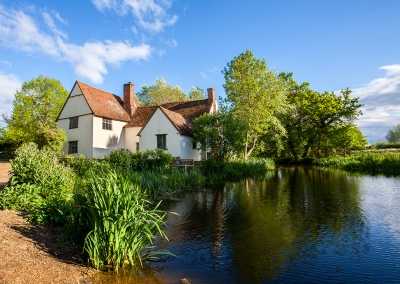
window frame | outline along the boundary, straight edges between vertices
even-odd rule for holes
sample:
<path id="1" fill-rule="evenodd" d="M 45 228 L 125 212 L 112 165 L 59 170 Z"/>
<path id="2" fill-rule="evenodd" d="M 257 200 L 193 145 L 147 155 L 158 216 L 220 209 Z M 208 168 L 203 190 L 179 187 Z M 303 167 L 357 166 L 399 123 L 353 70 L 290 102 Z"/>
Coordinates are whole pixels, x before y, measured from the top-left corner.
<path id="1" fill-rule="evenodd" d="M 79 127 L 79 117 L 77 116 L 75 117 L 70 117 L 69 120 L 69 129 L 75 129 Z"/>
<path id="2" fill-rule="evenodd" d="M 78 153 L 78 140 L 74 140 L 76 141 L 68 141 L 68 154 L 74 154 Z M 73 143 L 77 143 L 75 144 L 73 146 Z"/>
<path id="3" fill-rule="evenodd" d="M 167 134 L 156 134 L 157 140 L 157 149 L 160 149 L 167 150 Z"/>
<path id="4" fill-rule="evenodd" d="M 136 151 L 139 151 L 140 147 L 140 146 L 139 142 L 136 142 Z"/>
<path id="5" fill-rule="evenodd" d="M 103 118 L 102 119 L 102 129 L 107 130 L 111 130 L 112 132 L 112 121 L 111 119 Z"/>

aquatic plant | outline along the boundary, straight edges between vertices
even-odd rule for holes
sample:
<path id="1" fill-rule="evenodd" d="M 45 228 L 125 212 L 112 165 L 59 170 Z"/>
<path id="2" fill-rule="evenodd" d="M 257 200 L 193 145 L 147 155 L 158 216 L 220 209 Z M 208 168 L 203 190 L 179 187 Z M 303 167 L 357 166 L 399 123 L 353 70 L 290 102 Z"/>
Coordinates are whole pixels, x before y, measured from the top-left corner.
<path id="1" fill-rule="evenodd" d="M 142 263 L 142 260 L 152 256 L 150 255 L 142 254 L 144 249 L 152 242 L 157 232 L 163 237 L 166 238 L 162 228 L 164 218 L 167 214 L 157 209 L 160 203 L 154 206 L 146 199 L 146 193 L 137 186 L 132 183 L 129 177 L 110 171 L 107 175 L 93 179 L 93 183 L 89 187 L 85 193 L 87 204 L 87 210 L 89 222 L 92 230 L 90 231 L 85 240 L 84 248 L 89 255 L 90 261 L 93 266 L 100 269 L 109 268 L 116 270 L 126 263 L 133 265 L 137 262 Z"/>

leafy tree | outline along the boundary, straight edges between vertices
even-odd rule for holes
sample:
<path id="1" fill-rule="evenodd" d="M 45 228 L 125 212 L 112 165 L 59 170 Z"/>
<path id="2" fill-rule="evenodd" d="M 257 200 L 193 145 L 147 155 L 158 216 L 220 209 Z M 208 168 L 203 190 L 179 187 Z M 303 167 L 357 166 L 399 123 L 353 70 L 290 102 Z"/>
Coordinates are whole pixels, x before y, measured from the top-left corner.
<path id="1" fill-rule="evenodd" d="M 309 83 L 305 82 L 300 85 L 293 80 L 292 73 L 280 73 L 279 78 L 289 86 L 288 101 L 292 106 L 284 115 L 280 116 L 281 121 L 285 127 L 287 134 L 285 143 L 289 153 L 296 159 L 301 157 L 305 158 L 311 153 L 321 157 L 323 151 L 327 152 L 331 151 L 335 144 L 332 139 L 341 140 L 334 136 L 343 134 L 343 131 L 338 131 L 338 129 L 351 129 L 353 123 L 358 116 L 362 114 L 360 108 L 363 105 L 358 102 L 359 98 L 350 98 L 351 90 L 347 89 L 341 91 L 340 95 L 330 92 L 319 93 L 309 89 Z"/>
<path id="2" fill-rule="evenodd" d="M 62 130 L 57 128 L 56 119 L 64 103 L 68 96 L 68 92 L 58 80 L 40 75 L 39 77 L 23 83 L 21 89 L 16 91 L 13 106 L 13 111 L 10 117 L 2 116 L 7 124 L 6 128 L 0 130 L 6 142 L 18 146 L 25 142 L 35 142 L 43 146 L 54 143 L 60 145 L 60 140 L 65 139 L 65 134 L 62 134 Z M 55 135 L 54 138 L 49 136 Z"/>
<path id="3" fill-rule="evenodd" d="M 346 156 L 347 150 L 357 148 L 355 149 L 360 149 L 364 148 L 367 143 L 367 141 L 365 137 L 355 124 L 347 124 L 346 125 L 338 127 L 335 132 L 333 136 L 333 143 L 336 149 L 342 149 L 344 155 Z"/>
<path id="4" fill-rule="evenodd" d="M 274 72 L 268 69 L 265 59 L 258 59 L 253 57 L 253 53 L 248 49 L 246 52 L 241 54 L 228 63 L 222 72 L 225 78 L 224 88 L 227 96 L 225 102 L 232 113 L 234 118 L 241 122 L 243 129 L 243 136 L 241 139 L 243 142 L 243 156 L 245 161 L 255 148 L 261 135 L 267 132 L 272 122 L 282 133 L 286 132 L 277 117 L 277 114 L 285 112 L 287 87 L 277 77 Z"/>
<path id="5" fill-rule="evenodd" d="M 194 142 L 199 142 L 201 146 L 200 147 L 203 153 L 209 152 L 211 157 L 212 158 L 218 161 L 224 161 L 235 154 L 238 150 L 237 145 L 241 146 L 237 138 L 241 136 L 242 126 L 241 128 L 240 122 L 234 119 L 231 113 L 222 108 L 220 111 L 214 114 L 205 114 L 195 119 L 193 123 Z"/>
<path id="6" fill-rule="evenodd" d="M 192 86 L 190 90 L 188 96 L 190 101 L 191 100 L 201 100 L 206 99 L 206 95 L 204 90 L 202 88 L 198 87 L 196 87 Z"/>
<path id="7" fill-rule="evenodd" d="M 387 134 L 386 137 L 385 137 L 388 142 L 400 142 L 400 124 L 397 124 L 399 125 L 392 127 L 394 128 L 389 129 Z"/>
<path id="8" fill-rule="evenodd" d="M 143 85 L 141 90 L 135 94 L 141 106 L 159 105 L 170 102 L 184 101 L 188 100 L 183 90 L 178 86 L 174 87 L 167 83 L 164 78 L 157 78 L 152 86 Z"/>

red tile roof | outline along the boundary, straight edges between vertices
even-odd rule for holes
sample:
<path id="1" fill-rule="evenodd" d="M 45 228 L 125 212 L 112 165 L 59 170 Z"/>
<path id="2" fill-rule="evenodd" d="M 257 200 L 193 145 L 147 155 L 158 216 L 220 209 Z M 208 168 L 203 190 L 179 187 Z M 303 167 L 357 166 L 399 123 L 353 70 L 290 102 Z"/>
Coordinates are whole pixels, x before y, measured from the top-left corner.
<path id="1" fill-rule="evenodd" d="M 77 80 L 77 84 L 81 90 L 89 105 L 94 115 L 115 120 L 130 122 L 130 118 L 128 114 L 123 107 L 123 99 L 120 97 L 112 94 L 90 86 L 78 81 Z"/>
<path id="2" fill-rule="evenodd" d="M 190 101 L 168 103 L 157 106 L 138 107 L 135 113 L 130 117 L 123 107 L 123 98 L 90 86 L 78 81 L 75 83 L 78 85 L 87 101 L 94 115 L 101 117 L 128 122 L 124 127 L 145 127 L 148 122 L 159 107 L 163 113 L 164 113 L 181 135 L 193 135 L 192 128 L 192 123 L 195 118 L 205 113 L 210 113 L 213 105 L 213 100 L 209 99 Z"/>

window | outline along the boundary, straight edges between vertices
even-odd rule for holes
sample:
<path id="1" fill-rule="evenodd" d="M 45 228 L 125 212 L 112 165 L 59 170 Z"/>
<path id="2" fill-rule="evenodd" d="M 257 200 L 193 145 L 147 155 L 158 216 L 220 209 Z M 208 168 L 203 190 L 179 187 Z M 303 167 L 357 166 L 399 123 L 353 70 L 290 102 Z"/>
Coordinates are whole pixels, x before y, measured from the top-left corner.
<path id="1" fill-rule="evenodd" d="M 68 144 L 68 154 L 71 154 L 78 153 L 78 141 L 69 141 Z"/>
<path id="2" fill-rule="evenodd" d="M 136 151 L 139 151 L 139 142 L 136 142 Z"/>
<path id="3" fill-rule="evenodd" d="M 193 143 L 193 149 L 197 149 L 197 143 Z"/>
<path id="4" fill-rule="evenodd" d="M 111 130 L 112 130 L 112 120 L 104 118 L 103 117 L 102 128 L 102 129 Z"/>
<path id="5" fill-rule="evenodd" d="M 79 128 L 78 127 L 78 122 L 79 117 L 72 117 L 70 118 L 69 119 L 69 129 Z"/>
<path id="6" fill-rule="evenodd" d="M 159 134 L 161 135 L 156 135 L 157 137 L 157 148 L 163 149 L 167 149 L 166 144 L 166 134 Z"/>

